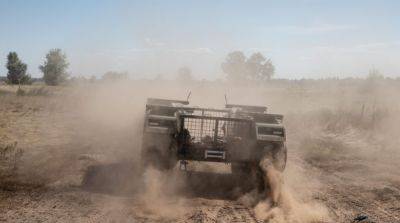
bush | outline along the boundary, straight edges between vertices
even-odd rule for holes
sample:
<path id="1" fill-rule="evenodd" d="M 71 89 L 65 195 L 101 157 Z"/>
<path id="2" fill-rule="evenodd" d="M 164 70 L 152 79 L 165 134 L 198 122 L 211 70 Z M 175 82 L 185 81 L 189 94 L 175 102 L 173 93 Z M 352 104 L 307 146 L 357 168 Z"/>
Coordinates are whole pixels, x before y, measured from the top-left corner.
<path id="1" fill-rule="evenodd" d="M 24 96 L 26 92 L 25 93 L 25 89 L 24 91 L 20 86 L 16 92 L 17 96 Z"/>
<path id="2" fill-rule="evenodd" d="M 34 88 L 30 90 L 26 93 L 26 95 L 33 96 L 48 96 L 50 94 L 48 90 L 44 87 L 39 87 L 41 88 Z"/>
<path id="3" fill-rule="evenodd" d="M 342 133 L 344 129 L 352 128 L 364 131 L 368 131 L 372 130 L 386 119 L 387 119 L 389 111 L 384 107 L 379 107 L 372 105 L 365 105 L 363 104 L 358 107 L 351 109 L 342 109 L 330 110 L 326 109 L 317 111 L 313 113 L 313 121 L 316 122 L 323 127 L 323 130 L 328 132 L 335 133 Z"/>
<path id="4" fill-rule="evenodd" d="M 23 150 L 18 148 L 17 147 L 17 142 L 13 142 L 15 143 L 4 145 L 0 145 L 0 176 L 1 178 L 8 177 L 14 175 L 17 169 L 18 169 L 18 165 L 23 155 Z"/>
<path id="5" fill-rule="evenodd" d="M 338 159 L 343 156 L 346 155 L 349 149 L 345 142 L 342 141 L 340 137 L 336 137 L 335 135 L 331 134 L 323 134 L 323 135 L 312 137 L 307 137 L 302 140 L 299 147 L 303 150 L 306 160 L 310 162 L 319 161 L 334 160 Z"/>
<path id="6" fill-rule="evenodd" d="M 31 90 L 23 90 L 20 86 L 16 92 L 17 96 L 46 96 L 50 95 L 49 91 L 44 87 L 29 89 Z"/>

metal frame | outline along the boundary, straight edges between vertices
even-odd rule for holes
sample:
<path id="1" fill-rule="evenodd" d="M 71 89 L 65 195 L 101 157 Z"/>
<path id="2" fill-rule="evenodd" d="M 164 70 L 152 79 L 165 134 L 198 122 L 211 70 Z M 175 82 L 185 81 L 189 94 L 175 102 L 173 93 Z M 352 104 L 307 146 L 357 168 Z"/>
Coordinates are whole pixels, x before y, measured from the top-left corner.
<path id="1" fill-rule="evenodd" d="M 238 136 L 250 136 L 252 124 L 253 124 L 252 120 L 248 119 L 224 117 L 206 116 L 197 115 L 181 114 L 179 117 L 181 125 L 180 126 L 180 131 L 182 131 L 186 128 L 194 139 L 194 143 L 205 143 L 204 137 L 208 137 L 212 140 L 208 142 L 209 144 L 218 145 L 220 140 L 231 137 Z M 240 132 L 245 134 L 237 134 L 229 132 L 230 130 L 235 131 L 236 129 L 236 133 Z M 222 128 L 224 125 L 228 125 L 224 131 Z"/>

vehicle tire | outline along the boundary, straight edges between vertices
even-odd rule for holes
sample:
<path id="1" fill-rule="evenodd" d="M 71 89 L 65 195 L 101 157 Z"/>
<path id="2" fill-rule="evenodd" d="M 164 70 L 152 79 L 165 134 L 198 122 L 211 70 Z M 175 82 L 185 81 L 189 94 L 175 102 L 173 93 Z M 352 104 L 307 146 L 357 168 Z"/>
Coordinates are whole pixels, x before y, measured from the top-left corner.
<path id="1" fill-rule="evenodd" d="M 159 151 L 156 147 L 150 147 L 146 149 L 144 150 L 146 151 L 142 151 L 142 166 L 146 168 L 150 166 L 157 169 L 161 171 L 172 169 L 175 165 L 176 163 L 170 153 L 166 155 L 165 155 Z"/>
<path id="2" fill-rule="evenodd" d="M 251 168 L 250 164 L 246 163 L 238 163 L 234 162 L 236 163 L 231 163 L 231 170 L 232 174 L 244 175 L 248 175 L 251 174 Z"/>
<path id="3" fill-rule="evenodd" d="M 265 191 L 266 187 L 264 177 L 265 179 L 265 174 L 258 164 L 260 162 L 244 162 L 242 163 L 232 163 L 231 166 L 231 170 L 233 175 L 239 176 L 239 184 L 242 185 L 245 191 L 257 190 L 260 193 L 264 191 Z M 243 179 L 246 179 L 245 182 L 243 182 Z"/>

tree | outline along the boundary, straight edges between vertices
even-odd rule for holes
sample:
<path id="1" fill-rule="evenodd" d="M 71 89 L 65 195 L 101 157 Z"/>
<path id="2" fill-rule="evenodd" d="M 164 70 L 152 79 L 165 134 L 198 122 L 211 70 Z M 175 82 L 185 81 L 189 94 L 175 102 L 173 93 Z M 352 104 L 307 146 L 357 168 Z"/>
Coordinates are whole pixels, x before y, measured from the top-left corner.
<path id="1" fill-rule="evenodd" d="M 361 85 L 360 90 L 363 94 L 367 94 L 371 95 L 376 94 L 379 84 L 383 79 L 384 81 L 384 77 L 379 70 L 378 70 L 374 68 L 372 69 L 370 69 L 367 77 L 364 83 Z"/>
<path id="2" fill-rule="evenodd" d="M 378 69 L 374 68 L 372 68 L 371 70 L 370 68 L 367 79 L 372 80 L 377 80 L 384 79 L 384 77 Z"/>
<path id="3" fill-rule="evenodd" d="M 190 68 L 186 67 L 181 67 L 178 71 L 177 80 L 184 82 L 188 82 L 193 81 L 192 73 Z"/>
<path id="4" fill-rule="evenodd" d="M 222 69 L 228 76 L 227 78 L 230 80 L 241 80 L 245 79 L 246 75 L 246 56 L 240 51 L 235 51 L 228 54 L 226 60 L 221 64 Z"/>
<path id="5" fill-rule="evenodd" d="M 128 79 L 128 73 L 124 72 L 117 72 L 113 71 L 109 71 L 107 72 L 102 76 L 102 80 L 107 81 L 113 81 L 124 80 Z"/>
<path id="6" fill-rule="evenodd" d="M 53 49 L 49 51 L 50 52 L 46 55 L 46 59 L 43 65 L 39 66 L 39 68 L 43 73 L 43 78 L 46 84 L 49 85 L 58 85 L 66 80 L 68 76 L 67 69 L 69 65 L 67 61 L 66 54 L 62 53 L 61 49 Z"/>
<path id="7" fill-rule="evenodd" d="M 228 55 L 225 62 L 222 63 L 222 68 L 225 73 L 228 74 L 228 79 L 233 80 L 252 80 L 256 81 L 265 80 L 269 80 L 273 76 L 275 69 L 270 59 L 266 59 L 261 53 L 254 53 L 247 59 L 243 52 L 239 51 L 236 51 L 229 54 Z"/>
<path id="8" fill-rule="evenodd" d="M 273 76 L 275 69 L 270 59 L 266 59 L 262 54 L 258 52 L 251 55 L 249 59 L 246 62 L 247 74 L 249 79 L 254 80 L 269 80 Z"/>
<path id="9" fill-rule="evenodd" d="M 8 71 L 7 75 L 8 83 L 13 84 L 30 84 L 31 82 L 31 78 L 30 76 L 26 74 L 27 69 L 27 65 L 20 60 L 16 52 L 10 52 L 7 57 L 7 63 L 6 67 Z"/>

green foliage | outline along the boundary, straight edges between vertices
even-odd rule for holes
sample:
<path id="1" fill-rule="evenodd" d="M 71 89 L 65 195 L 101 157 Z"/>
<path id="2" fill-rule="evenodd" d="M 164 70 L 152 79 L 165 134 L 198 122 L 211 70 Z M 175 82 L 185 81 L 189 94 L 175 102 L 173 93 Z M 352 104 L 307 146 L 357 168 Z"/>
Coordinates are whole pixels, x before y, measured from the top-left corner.
<path id="1" fill-rule="evenodd" d="M 255 53 L 250 56 L 250 57 L 246 62 L 246 69 L 248 73 L 247 74 L 251 80 L 267 80 L 271 79 L 275 71 L 275 68 L 272 63 L 270 59 L 266 59 L 261 53 Z"/>
<path id="2" fill-rule="evenodd" d="M 20 60 L 16 52 L 10 52 L 7 57 L 7 61 L 6 68 L 8 69 L 7 78 L 7 82 L 10 84 L 31 84 L 31 78 L 30 76 L 26 74 L 27 69 L 27 65 Z"/>
<path id="3" fill-rule="evenodd" d="M 240 51 L 235 51 L 229 54 L 228 53 L 226 60 L 222 64 L 222 70 L 227 74 L 229 80 L 247 80 L 260 81 L 267 80 L 271 79 L 275 72 L 275 68 L 272 63 L 270 59 L 265 58 L 261 53 L 254 53 L 248 58 Z"/>
<path id="4" fill-rule="evenodd" d="M 242 80 L 246 78 L 246 72 L 247 74 L 246 67 L 246 56 L 242 53 L 244 52 L 236 51 L 227 55 L 226 61 L 222 63 L 222 69 L 227 75 L 228 73 L 228 79 L 231 80 Z"/>
<path id="5" fill-rule="evenodd" d="M 50 52 L 46 55 L 46 59 L 43 65 L 39 66 L 39 68 L 43 73 L 43 78 L 46 84 L 48 85 L 52 85 L 52 86 L 61 84 L 61 83 L 65 82 L 68 76 L 67 69 L 69 65 L 67 61 L 66 54 L 62 53 L 61 49 L 53 49 L 49 51 Z"/>

